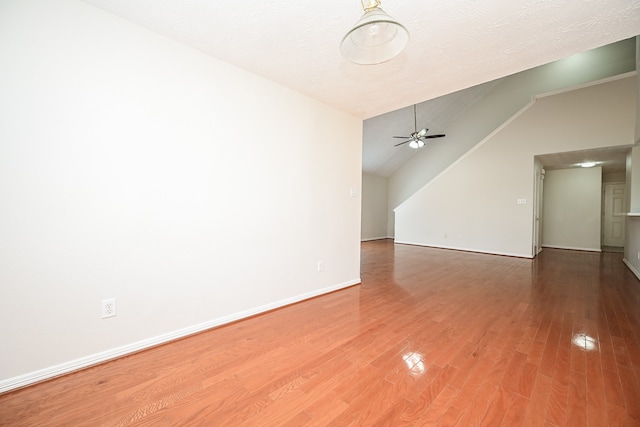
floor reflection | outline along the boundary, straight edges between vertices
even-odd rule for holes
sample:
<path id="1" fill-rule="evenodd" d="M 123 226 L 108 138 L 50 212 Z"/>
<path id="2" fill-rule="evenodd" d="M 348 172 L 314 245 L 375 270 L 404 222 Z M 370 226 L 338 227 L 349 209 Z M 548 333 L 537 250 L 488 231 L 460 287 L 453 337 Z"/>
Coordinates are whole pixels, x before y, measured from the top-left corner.
<path id="1" fill-rule="evenodd" d="M 410 352 L 403 355 L 402 357 L 407 367 L 409 374 L 415 377 L 419 377 L 423 375 L 426 370 L 424 360 L 424 356 L 420 353 L 414 352 Z"/>
<path id="2" fill-rule="evenodd" d="M 585 351 L 593 351 L 598 349 L 598 344 L 596 339 L 584 333 L 580 333 L 573 336 L 572 340 L 572 344 L 581 349 Z"/>

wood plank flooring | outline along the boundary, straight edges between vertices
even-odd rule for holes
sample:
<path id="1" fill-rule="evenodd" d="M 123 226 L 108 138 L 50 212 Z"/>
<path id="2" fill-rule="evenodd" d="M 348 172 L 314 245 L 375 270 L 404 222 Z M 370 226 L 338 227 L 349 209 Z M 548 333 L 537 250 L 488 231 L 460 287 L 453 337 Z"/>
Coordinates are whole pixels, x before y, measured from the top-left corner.
<path id="1" fill-rule="evenodd" d="M 535 260 L 531 260 L 400 245 L 387 240 L 362 243 L 362 284 L 206 332 L 159 347 L 0 396 L 0 425 L 5 426 L 392 426 L 640 426 L 640 281 L 622 264 L 622 254 L 577 252 L 547 249 Z"/>

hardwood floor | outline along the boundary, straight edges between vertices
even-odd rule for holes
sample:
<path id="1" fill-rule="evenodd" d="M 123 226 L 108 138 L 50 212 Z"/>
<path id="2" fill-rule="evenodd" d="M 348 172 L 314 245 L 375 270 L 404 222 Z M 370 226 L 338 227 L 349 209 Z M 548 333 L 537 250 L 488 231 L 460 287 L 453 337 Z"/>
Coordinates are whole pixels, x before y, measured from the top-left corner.
<path id="1" fill-rule="evenodd" d="M 621 253 L 592 253 L 547 249 L 535 260 L 513 258 L 399 245 L 387 240 L 362 243 L 362 284 L 216 329 L 82 371 L 0 396 L 0 426 L 128 426 L 242 426 L 423 426 L 640 426 L 640 281 L 623 265 Z"/>

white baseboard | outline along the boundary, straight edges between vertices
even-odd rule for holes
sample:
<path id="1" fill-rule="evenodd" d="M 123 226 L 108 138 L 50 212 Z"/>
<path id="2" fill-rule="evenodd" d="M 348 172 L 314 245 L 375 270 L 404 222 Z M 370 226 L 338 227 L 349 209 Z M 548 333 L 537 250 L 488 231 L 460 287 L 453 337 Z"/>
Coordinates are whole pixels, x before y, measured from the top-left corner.
<path id="1" fill-rule="evenodd" d="M 564 250 L 568 250 L 585 251 L 592 252 L 602 252 L 601 248 L 594 248 L 574 247 L 568 246 L 548 245 L 542 245 L 543 248 L 566 249 Z"/>
<path id="2" fill-rule="evenodd" d="M 378 237 L 362 239 L 361 238 L 361 242 L 371 241 L 380 240 L 391 239 L 393 238 L 386 236 L 388 237 Z"/>
<path id="3" fill-rule="evenodd" d="M 395 243 L 400 244 L 404 244 L 416 246 L 430 247 L 433 248 L 453 250 L 468 252 L 495 255 L 522 258 L 532 259 L 534 257 L 530 254 L 522 254 L 514 253 L 502 252 L 487 250 L 480 250 L 461 247 L 450 246 L 434 245 L 406 241 L 402 241 L 396 240 Z"/>
<path id="4" fill-rule="evenodd" d="M 623 261 L 625 265 L 629 268 L 636 277 L 640 280 L 640 271 L 639 271 L 625 258 L 623 258 Z"/>
<path id="5" fill-rule="evenodd" d="M 296 296 L 219 318 L 147 339 L 84 357 L 26 374 L 0 381 L 0 393 L 6 392 L 66 374 L 127 355 L 144 350 L 220 326 L 299 302 L 361 283 L 360 277 L 346 282 Z"/>

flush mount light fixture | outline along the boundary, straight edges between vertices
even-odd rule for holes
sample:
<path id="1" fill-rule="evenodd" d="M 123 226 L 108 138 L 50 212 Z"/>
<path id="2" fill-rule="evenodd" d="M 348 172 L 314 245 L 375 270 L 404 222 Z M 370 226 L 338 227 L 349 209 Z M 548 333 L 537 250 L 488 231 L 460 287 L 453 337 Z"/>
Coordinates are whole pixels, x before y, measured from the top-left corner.
<path id="1" fill-rule="evenodd" d="M 404 48 L 408 44 L 409 34 L 405 27 L 381 9 L 379 0 L 360 0 L 365 13 L 347 33 L 342 40 L 340 49 L 343 56 L 350 61 L 357 64 L 370 65 L 382 63 L 396 57 Z"/>
<path id="2" fill-rule="evenodd" d="M 591 161 L 586 161 L 588 162 L 583 162 L 578 164 L 580 167 L 587 168 L 593 167 L 597 165 L 597 162 Z"/>

